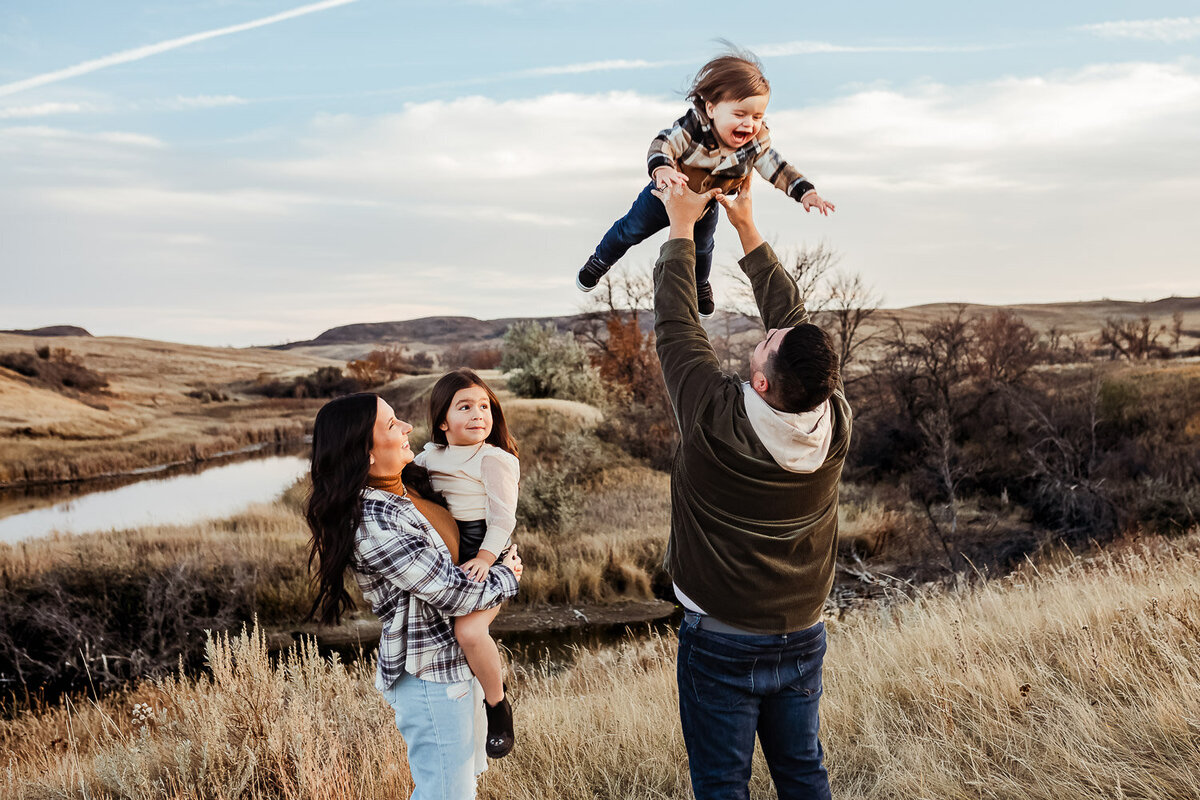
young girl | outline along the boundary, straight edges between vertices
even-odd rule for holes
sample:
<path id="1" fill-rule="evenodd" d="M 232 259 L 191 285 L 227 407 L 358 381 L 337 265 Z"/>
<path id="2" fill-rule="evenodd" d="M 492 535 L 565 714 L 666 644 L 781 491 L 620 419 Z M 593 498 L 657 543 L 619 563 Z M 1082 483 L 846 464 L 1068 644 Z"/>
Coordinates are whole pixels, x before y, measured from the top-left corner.
<path id="1" fill-rule="evenodd" d="M 694 79 L 687 99 L 694 106 L 670 128 L 660 132 L 650 145 L 647 164 L 652 180 L 634 202 L 629 212 L 611 227 L 577 275 L 577 286 L 588 293 L 627 250 L 670 224 L 662 202 L 651 194 L 652 189 L 680 191 L 685 187 L 699 194 L 715 189 L 734 195 L 755 169 L 775 186 L 802 204 L 806 212 L 815 208 L 824 215 L 834 210 L 833 204 L 822 199 L 808 180 L 774 150 L 763 120 L 771 89 L 756 59 L 748 52 L 717 57 L 703 66 Z M 718 204 L 714 199 L 694 228 L 698 306 L 701 316 L 710 317 L 716 310 L 709 278 L 711 269 Z"/>
<path id="2" fill-rule="evenodd" d="M 433 387 L 430 402 L 431 440 L 414 461 L 428 470 L 434 489 L 443 495 L 459 527 L 459 564 L 473 580 L 483 581 L 494 563 L 508 547 L 515 524 L 519 471 L 516 442 L 510 434 L 495 394 L 473 371 L 463 368 L 444 375 Z M 503 667 L 497 646 L 487 629 L 499 610 L 499 605 L 455 618 L 454 632 L 470 667 L 483 689 L 488 723 L 486 750 L 491 758 L 504 757 L 514 746 L 512 714 L 503 679 Z"/>

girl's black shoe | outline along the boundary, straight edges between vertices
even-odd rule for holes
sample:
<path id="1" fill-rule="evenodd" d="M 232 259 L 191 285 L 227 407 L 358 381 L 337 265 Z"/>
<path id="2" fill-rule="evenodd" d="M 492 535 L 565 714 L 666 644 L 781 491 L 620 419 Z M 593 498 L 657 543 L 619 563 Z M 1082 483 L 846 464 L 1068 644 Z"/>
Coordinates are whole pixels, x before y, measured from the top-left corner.
<path id="1" fill-rule="evenodd" d="M 487 733 L 485 749 L 488 757 L 496 759 L 502 758 L 510 753 L 515 743 L 512 710 L 507 693 L 507 686 L 505 686 L 505 697 L 494 706 L 484 703 L 487 720 Z"/>

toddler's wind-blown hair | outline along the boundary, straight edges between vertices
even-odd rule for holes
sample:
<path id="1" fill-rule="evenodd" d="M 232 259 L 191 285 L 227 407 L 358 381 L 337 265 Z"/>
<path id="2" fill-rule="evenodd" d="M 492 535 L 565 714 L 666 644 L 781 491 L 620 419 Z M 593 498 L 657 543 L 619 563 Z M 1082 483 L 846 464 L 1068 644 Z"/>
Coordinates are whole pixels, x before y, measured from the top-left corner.
<path id="1" fill-rule="evenodd" d="M 704 112 L 706 101 L 715 104 L 728 100 L 737 100 L 770 93 L 770 84 L 763 74 L 761 64 L 751 52 L 730 47 L 730 52 L 711 60 L 701 67 L 694 79 L 687 98 L 699 111 Z"/>

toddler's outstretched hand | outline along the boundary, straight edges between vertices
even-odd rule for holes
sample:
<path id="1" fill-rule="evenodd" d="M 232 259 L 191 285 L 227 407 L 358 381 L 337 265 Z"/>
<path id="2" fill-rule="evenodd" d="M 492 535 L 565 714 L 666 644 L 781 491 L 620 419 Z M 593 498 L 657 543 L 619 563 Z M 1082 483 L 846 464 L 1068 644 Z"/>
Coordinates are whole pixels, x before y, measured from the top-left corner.
<path id="1" fill-rule="evenodd" d="M 835 211 L 835 205 L 821 198 L 815 190 L 807 193 L 801 199 L 802 205 L 807 213 L 815 207 L 823 215 L 828 216 L 829 213 Z"/>
<path id="2" fill-rule="evenodd" d="M 658 168 L 654 171 L 654 178 L 657 188 L 661 191 L 665 191 L 669 189 L 682 188 L 687 186 L 687 178 L 680 172 L 670 167 L 663 166 Z"/>

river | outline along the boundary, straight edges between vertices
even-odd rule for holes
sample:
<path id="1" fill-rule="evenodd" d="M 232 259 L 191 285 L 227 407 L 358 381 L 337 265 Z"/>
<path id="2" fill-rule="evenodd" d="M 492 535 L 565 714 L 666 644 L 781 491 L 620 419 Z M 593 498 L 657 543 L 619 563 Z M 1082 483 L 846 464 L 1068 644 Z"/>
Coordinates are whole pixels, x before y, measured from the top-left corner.
<path id="1" fill-rule="evenodd" d="M 11 544 L 57 532 L 75 534 L 159 525 L 194 523 L 206 519 L 228 517 L 255 503 L 272 501 L 308 470 L 308 459 L 293 448 L 291 453 L 275 452 L 198 465 L 177 475 L 169 472 L 144 474 L 113 488 L 111 483 L 95 482 L 55 488 L 59 496 L 46 496 L 44 492 L 0 495 L 0 543 Z"/>

